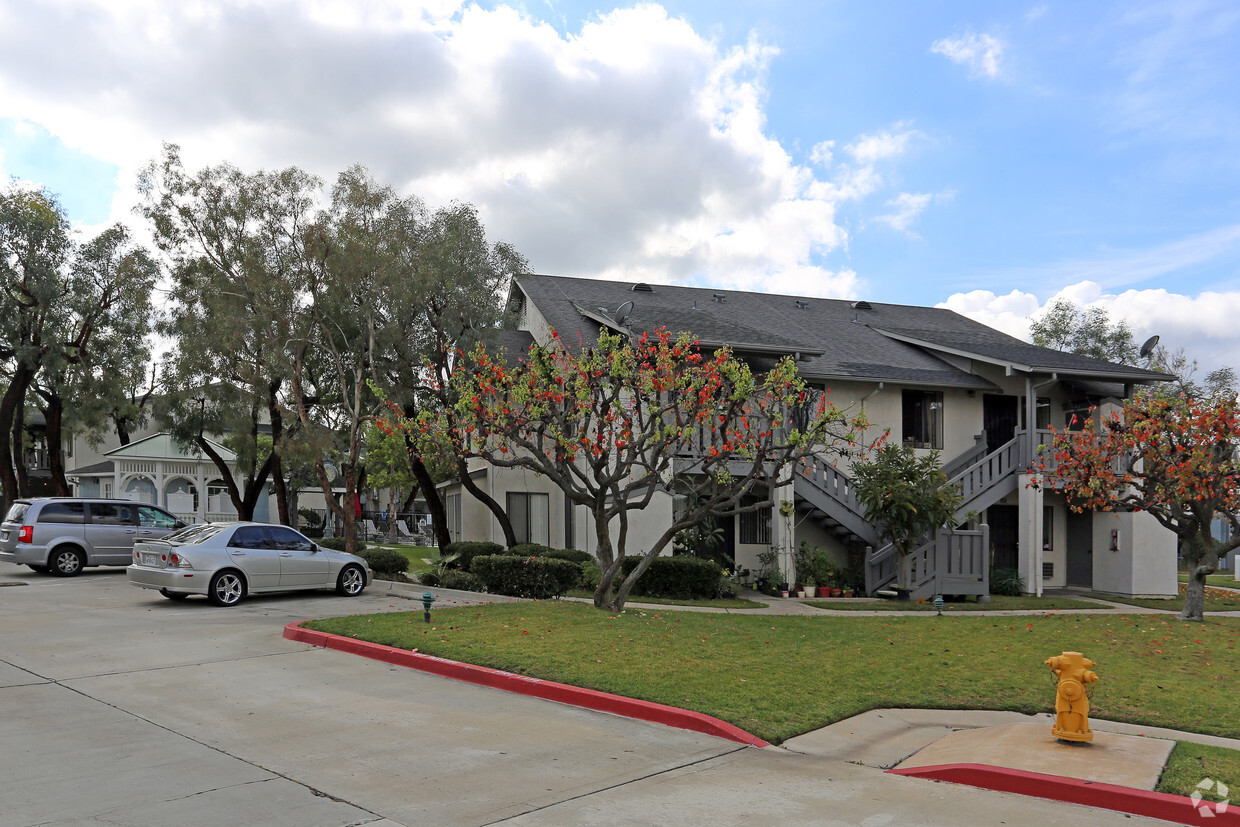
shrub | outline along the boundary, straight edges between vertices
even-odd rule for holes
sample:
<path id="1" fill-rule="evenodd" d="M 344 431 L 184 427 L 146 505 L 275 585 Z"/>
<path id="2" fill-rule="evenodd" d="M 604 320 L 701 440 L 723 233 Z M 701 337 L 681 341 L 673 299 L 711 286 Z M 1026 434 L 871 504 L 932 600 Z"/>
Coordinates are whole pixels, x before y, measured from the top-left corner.
<path id="1" fill-rule="evenodd" d="M 316 528 L 322 528 L 324 520 L 322 516 L 315 511 L 307 508 L 300 508 L 297 513 L 303 519 L 305 527 Z"/>
<path id="2" fill-rule="evenodd" d="M 581 569 L 581 576 L 576 587 L 587 591 L 594 592 L 597 588 L 601 579 L 601 567 L 597 560 L 591 556 L 587 555 L 588 559 L 583 562 L 577 563 Z"/>
<path id="3" fill-rule="evenodd" d="M 997 568 L 992 570 L 990 581 L 990 593 L 994 595 L 1011 596 L 1019 596 L 1025 591 L 1025 584 L 1018 570 L 1010 568 Z"/>
<path id="4" fill-rule="evenodd" d="M 506 555 L 511 555 L 529 557 L 535 556 L 542 557 L 553 556 L 554 549 L 544 545 L 535 543 L 523 543 L 514 546 L 507 550 L 499 553 Z"/>
<path id="5" fill-rule="evenodd" d="M 582 574 L 581 567 L 574 562 L 544 557 L 535 557 L 511 555 L 482 555 L 474 558 L 471 571 L 481 582 L 484 588 L 490 592 L 537 599 L 544 599 L 561 595 L 579 582 Z"/>
<path id="6" fill-rule="evenodd" d="M 405 556 L 394 550 L 383 548 L 372 548 L 358 554 L 366 560 L 376 575 L 386 575 L 403 574 L 408 570 L 410 562 Z"/>
<path id="7" fill-rule="evenodd" d="M 456 541 L 448 544 L 444 550 L 445 555 L 457 555 L 454 567 L 464 571 L 471 571 L 473 559 L 480 556 L 505 554 L 504 547 L 496 543 L 485 541 Z"/>
<path id="8" fill-rule="evenodd" d="M 454 570 L 446 570 L 439 579 L 438 586 L 444 588 L 468 591 L 482 591 L 482 584 L 478 577 L 469 572 Z"/>
<path id="9" fill-rule="evenodd" d="M 548 549 L 542 556 L 571 561 L 584 565 L 592 562 L 597 565 L 597 561 L 594 555 L 582 550 L 574 549 Z"/>
<path id="10" fill-rule="evenodd" d="M 323 538 L 318 544 L 325 548 L 340 551 L 346 551 L 346 539 L 342 537 Z M 359 542 L 357 546 L 359 555 L 368 548 L 365 543 Z"/>
<path id="11" fill-rule="evenodd" d="M 714 598 L 718 592 L 723 569 L 716 562 L 685 556 L 655 558 L 633 588 L 632 594 L 649 596 L 679 598 Z M 638 556 L 628 556 L 622 561 L 621 576 L 626 577 L 636 568 L 642 558 Z"/>

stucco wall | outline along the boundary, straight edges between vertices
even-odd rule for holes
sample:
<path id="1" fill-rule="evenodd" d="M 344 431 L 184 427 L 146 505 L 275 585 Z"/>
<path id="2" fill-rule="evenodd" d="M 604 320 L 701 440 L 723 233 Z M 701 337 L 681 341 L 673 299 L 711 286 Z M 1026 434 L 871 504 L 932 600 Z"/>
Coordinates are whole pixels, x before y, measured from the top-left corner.
<path id="1" fill-rule="evenodd" d="M 1176 576 L 1176 547 L 1175 534 L 1162 528 L 1148 513 L 1112 512 L 1094 514 L 1093 586 L 1095 591 L 1138 596 L 1174 596 L 1178 591 Z M 1114 543 L 1112 536 L 1113 530 L 1119 533 Z"/>

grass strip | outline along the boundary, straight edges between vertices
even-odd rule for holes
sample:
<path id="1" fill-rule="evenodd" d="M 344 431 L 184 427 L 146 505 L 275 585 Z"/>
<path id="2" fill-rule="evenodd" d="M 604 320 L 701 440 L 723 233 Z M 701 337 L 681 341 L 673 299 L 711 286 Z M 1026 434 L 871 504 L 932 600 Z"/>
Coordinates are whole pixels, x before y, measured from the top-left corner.
<path id="1" fill-rule="evenodd" d="M 1208 575 L 1206 579 L 1206 586 L 1219 587 L 1234 589 L 1240 589 L 1240 581 L 1236 580 L 1232 573 L 1229 572 L 1221 574 L 1217 574 Z M 1182 572 L 1178 574 L 1178 582 L 1185 585 L 1188 581 L 1188 575 Z"/>
<path id="2" fill-rule="evenodd" d="M 962 612 L 1024 610 L 1047 611 L 1093 609 L 1106 609 L 1110 607 L 1094 602 L 1061 597 L 1044 598 L 1021 596 L 1008 596 L 992 595 L 990 603 L 980 603 L 970 600 L 944 603 L 943 614 Z M 902 602 L 884 599 L 866 600 L 829 599 L 825 600 L 806 600 L 807 604 L 817 608 L 840 611 L 895 611 L 936 612 L 933 602 L 922 601 L 914 602 Z"/>
<path id="3" fill-rule="evenodd" d="M 1220 795 L 1217 786 L 1212 784 L 1205 788 L 1196 786 L 1206 780 L 1220 782 L 1231 791 L 1230 795 L 1234 801 L 1240 788 L 1240 751 L 1183 741 L 1177 741 L 1156 787 L 1156 791 L 1175 795 L 1190 796 L 1196 791 L 1201 793 L 1203 800 L 1213 802 L 1225 800 L 1226 796 Z"/>
<path id="4" fill-rule="evenodd" d="M 475 664 L 695 710 L 721 718 L 774 743 L 874 708 L 996 709 L 1031 713 L 1053 710 L 1055 687 L 1044 660 L 1065 650 L 1081 651 L 1096 662 L 1101 681 L 1091 691 L 1094 717 L 1234 737 L 1234 687 L 1240 683 L 1240 618 L 1210 619 L 1201 624 L 1180 622 L 1166 615 L 914 616 L 890 617 L 740 615 L 632 609 L 616 616 L 576 602 L 535 601 L 434 610 L 432 624 L 422 623 L 421 611 L 317 620 L 308 627 Z"/>
<path id="5" fill-rule="evenodd" d="M 704 599 L 649 597 L 645 596 L 630 596 L 629 603 L 692 607 L 747 609 L 756 609 L 765 608 L 767 604 L 743 598 L 720 598 Z M 590 600 L 594 600 L 594 592 L 580 589 L 573 589 L 566 596 Z"/>
<path id="6" fill-rule="evenodd" d="M 1183 609 L 1186 585 L 1181 584 L 1179 588 L 1179 596 L 1175 598 L 1143 598 L 1107 595 L 1099 595 L 1100 599 L 1104 599 L 1110 602 L 1156 609 L 1178 612 Z M 1240 611 L 1240 593 L 1207 587 L 1205 591 L 1204 611 L 1207 615 L 1212 612 Z"/>

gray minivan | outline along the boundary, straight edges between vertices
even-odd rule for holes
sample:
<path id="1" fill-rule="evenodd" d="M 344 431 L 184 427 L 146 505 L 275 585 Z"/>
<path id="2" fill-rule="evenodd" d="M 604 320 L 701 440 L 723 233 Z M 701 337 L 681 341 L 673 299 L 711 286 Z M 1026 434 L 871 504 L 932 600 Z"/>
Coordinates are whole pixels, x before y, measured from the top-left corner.
<path id="1" fill-rule="evenodd" d="M 126 500 L 52 497 L 18 499 L 12 503 L 0 527 L 0 561 L 26 565 L 36 571 L 48 571 L 61 576 L 76 576 L 86 566 L 114 565 L 126 566 L 132 563 L 133 543 L 139 539 L 159 539 L 187 524 L 165 510 L 153 505 Z"/>

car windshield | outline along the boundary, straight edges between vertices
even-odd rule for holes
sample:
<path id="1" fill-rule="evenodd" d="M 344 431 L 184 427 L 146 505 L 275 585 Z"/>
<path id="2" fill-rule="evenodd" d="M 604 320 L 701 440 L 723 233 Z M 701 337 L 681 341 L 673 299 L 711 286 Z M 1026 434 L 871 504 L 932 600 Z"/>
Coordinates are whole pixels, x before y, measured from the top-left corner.
<path id="1" fill-rule="evenodd" d="M 205 523 L 190 525 L 166 536 L 164 540 L 170 542 L 176 542 L 184 544 L 195 544 L 200 543 L 223 530 L 224 526 L 216 524 Z"/>

